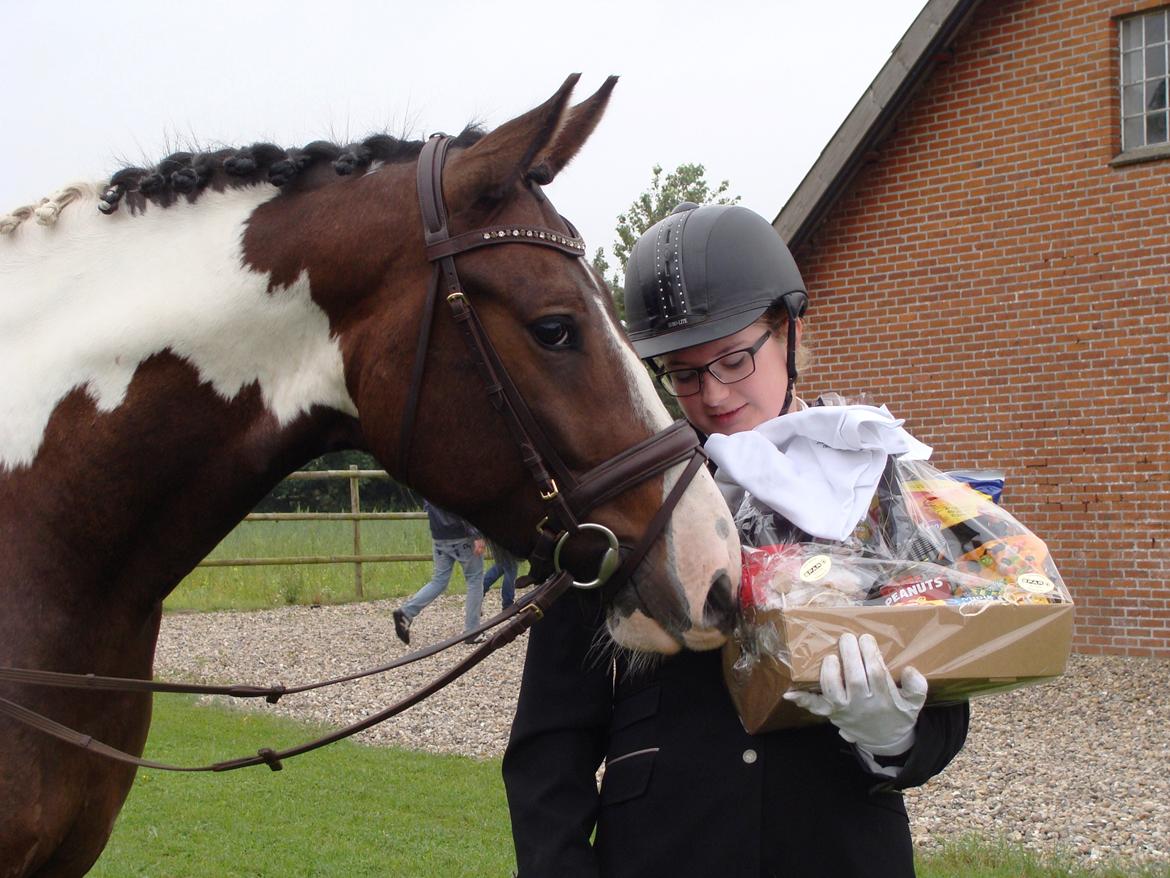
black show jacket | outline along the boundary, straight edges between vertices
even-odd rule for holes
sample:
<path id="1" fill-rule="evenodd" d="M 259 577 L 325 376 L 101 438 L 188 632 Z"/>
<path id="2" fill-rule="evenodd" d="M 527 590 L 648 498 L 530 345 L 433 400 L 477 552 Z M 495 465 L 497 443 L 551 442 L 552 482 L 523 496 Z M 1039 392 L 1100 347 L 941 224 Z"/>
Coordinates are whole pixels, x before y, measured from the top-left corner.
<path id="1" fill-rule="evenodd" d="M 600 637 L 602 614 L 599 594 L 574 592 L 563 596 L 531 631 L 517 712 L 503 765 L 520 878 L 692 878 L 801 878 L 805 876 L 913 876 L 912 846 L 901 790 L 924 782 L 945 767 L 965 742 L 969 713 L 967 704 L 923 709 L 916 725 L 916 742 L 895 779 L 880 778 L 864 768 L 856 752 L 831 725 L 752 736 L 744 731 L 723 683 L 719 653 L 683 653 L 637 670 L 619 655 L 616 663 Z M 607 764 L 600 795 L 594 778 L 603 759 Z"/>

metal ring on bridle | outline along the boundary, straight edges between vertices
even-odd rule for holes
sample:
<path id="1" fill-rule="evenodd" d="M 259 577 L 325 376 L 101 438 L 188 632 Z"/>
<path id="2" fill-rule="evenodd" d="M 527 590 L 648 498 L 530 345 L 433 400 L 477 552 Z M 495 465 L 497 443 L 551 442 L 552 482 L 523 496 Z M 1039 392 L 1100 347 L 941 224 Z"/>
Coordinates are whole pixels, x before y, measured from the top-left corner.
<path id="1" fill-rule="evenodd" d="M 583 523 L 574 531 L 566 531 L 561 535 L 556 544 L 553 556 L 553 569 L 558 573 L 563 572 L 559 560 L 562 547 L 569 537 L 580 531 L 587 530 L 594 530 L 604 535 L 609 544 L 600 562 L 597 578 L 587 582 L 573 581 L 572 585 L 577 588 L 584 589 L 591 589 L 596 588 L 604 584 L 620 566 L 621 561 L 618 539 L 611 530 L 602 525 L 591 523 Z"/>

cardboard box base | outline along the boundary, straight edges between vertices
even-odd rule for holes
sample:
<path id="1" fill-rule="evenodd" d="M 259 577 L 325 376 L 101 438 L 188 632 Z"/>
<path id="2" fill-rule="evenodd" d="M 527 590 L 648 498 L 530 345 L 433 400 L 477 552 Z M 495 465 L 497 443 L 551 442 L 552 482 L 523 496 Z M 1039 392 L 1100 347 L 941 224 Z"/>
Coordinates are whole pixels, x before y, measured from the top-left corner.
<path id="1" fill-rule="evenodd" d="M 751 734 L 823 724 L 827 721 L 783 699 L 783 693 L 793 688 L 790 673 L 774 656 L 763 654 L 746 670 L 736 670 L 735 665 L 742 654 L 741 645 L 730 639 L 722 651 L 724 679 L 738 714 L 746 731 Z"/>
<path id="2" fill-rule="evenodd" d="M 734 670 L 742 649 L 734 641 L 724 648 L 724 678 L 746 730 L 752 733 L 807 725 L 818 719 L 781 698 L 788 688 L 818 689 L 822 659 L 837 652 L 837 642 L 843 633 L 873 634 L 895 680 L 906 666 L 914 666 L 929 680 L 928 703 L 962 700 L 1050 680 L 1063 674 L 1071 648 L 1073 604 L 1041 605 L 992 604 L 960 607 L 947 605 L 859 606 L 827 608 L 804 607 L 756 612 L 753 624 L 773 626 L 786 654 L 784 661 L 765 653 L 746 670 Z"/>

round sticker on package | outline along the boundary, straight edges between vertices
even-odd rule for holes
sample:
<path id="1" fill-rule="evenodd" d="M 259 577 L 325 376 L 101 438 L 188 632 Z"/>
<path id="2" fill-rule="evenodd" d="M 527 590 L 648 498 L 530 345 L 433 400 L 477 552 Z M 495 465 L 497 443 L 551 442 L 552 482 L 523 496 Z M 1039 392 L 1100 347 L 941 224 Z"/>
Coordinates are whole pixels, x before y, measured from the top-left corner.
<path id="1" fill-rule="evenodd" d="M 823 554 L 819 554 L 809 558 L 800 568 L 800 579 L 804 582 L 814 582 L 820 580 L 830 571 L 832 564 L 831 558 L 827 555 Z"/>
<path id="2" fill-rule="evenodd" d="M 1053 591 L 1055 586 L 1051 580 L 1039 573 L 1026 573 L 1020 575 L 1017 579 L 1017 585 L 1027 591 L 1036 594 L 1046 594 Z"/>

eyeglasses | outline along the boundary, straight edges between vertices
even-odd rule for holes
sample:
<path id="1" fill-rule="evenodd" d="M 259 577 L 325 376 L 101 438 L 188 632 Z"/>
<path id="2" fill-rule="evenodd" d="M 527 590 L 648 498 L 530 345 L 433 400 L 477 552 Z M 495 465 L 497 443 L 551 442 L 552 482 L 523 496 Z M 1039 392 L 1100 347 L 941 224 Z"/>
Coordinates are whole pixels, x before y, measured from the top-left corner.
<path id="1" fill-rule="evenodd" d="M 699 393 L 702 388 L 702 380 L 704 373 L 711 375 L 714 379 L 725 385 L 734 384 L 751 376 L 755 370 L 755 355 L 772 334 L 767 330 L 754 344 L 747 348 L 726 353 L 704 365 L 672 370 L 657 371 L 655 375 L 667 392 L 674 397 L 685 397 Z"/>

